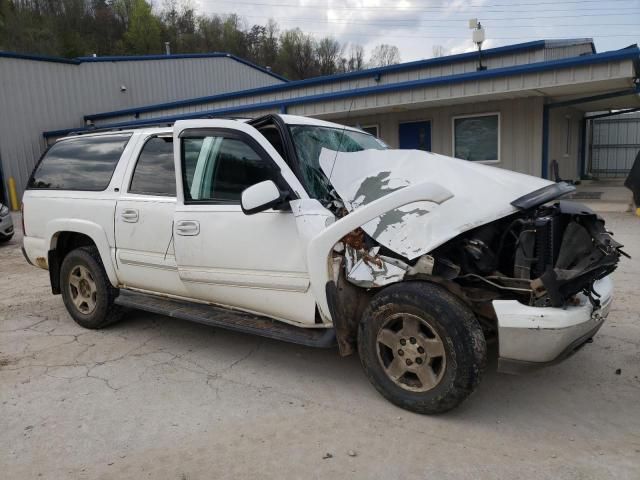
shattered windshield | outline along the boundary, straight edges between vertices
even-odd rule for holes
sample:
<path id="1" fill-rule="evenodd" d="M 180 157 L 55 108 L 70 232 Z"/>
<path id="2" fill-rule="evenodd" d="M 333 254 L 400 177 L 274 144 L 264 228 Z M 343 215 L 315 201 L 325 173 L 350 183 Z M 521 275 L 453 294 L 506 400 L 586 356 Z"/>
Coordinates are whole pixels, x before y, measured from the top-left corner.
<path id="1" fill-rule="evenodd" d="M 382 141 L 367 133 L 344 129 L 330 127 L 307 125 L 290 125 L 290 129 L 300 166 L 300 170 L 303 178 L 301 180 L 310 196 L 317 199 L 328 199 L 330 190 L 328 180 L 321 169 L 319 159 L 321 151 L 324 148 L 335 151 L 346 152 L 355 152 L 372 149 L 381 150 L 389 148 Z"/>

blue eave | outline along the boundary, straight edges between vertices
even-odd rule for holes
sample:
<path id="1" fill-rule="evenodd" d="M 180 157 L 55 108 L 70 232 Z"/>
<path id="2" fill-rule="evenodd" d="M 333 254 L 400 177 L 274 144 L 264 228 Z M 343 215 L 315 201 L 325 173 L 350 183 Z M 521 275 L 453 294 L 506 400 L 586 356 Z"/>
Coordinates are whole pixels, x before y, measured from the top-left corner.
<path id="1" fill-rule="evenodd" d="M 232 107 L 138 120 L 120 122 L 101 126 L 101 128 L 121 128 L 173 122 L 178 120 L 203 117 L 231 115 L 249 111 L 264 110 L 321 101 L 336 100 L 374 94 L 389 93 L 408 89 L 486 79 L 547 71 L 556 69 L 628 59 L 637 60 L 640 55 L 640 49 L 636 46 L 631 48 L 605 53 L 512 66 L 425 79 L 332 92 L 301 97 L 250 104 Z M 60 130 L 42 133 L 46 137 L 55 137 L 81 131 L 90 131 L 91 127 L 86 128 Z M 221 98 L 229 98 L 227 94 Z"/>
<path id="2" fill-rule="evenodd" d="M 79 65 L 81 61 L 74 59 L 69 59 L 58 57 L 49 56 L 43 55 L 35 55 L 4 51 L 0 51 L 0 58 L 8 58 L 38 61 L 67 64 Z"/>
<path id="3" fill-rule="evenodd" d="M 219 52 L 208 53 L 190 54 L 158 55 L 126 56 L 121 56 L 79 57 L 72 59 L 40 55 L 23 54 L 14 52 L 8 52 L 0 51 L 0 58 L 11 58 L 38 61 L 66 64 L 79 65 L 83 63 L 118 62 L 140 61 L 163 60 L 188 59 L 209 58 L 229 58 L 243 64 L 267 74 L 284 82 L 288 82 L 288 79 L 271 71 L 232 54 Z"/>
<path id="4" fill-rule="evenodd" d="M 458 62 L 477 59 L 477 51 L 459 54 L 380 67 L 346 73 L 336 74 L 295 81 L 290 81 L 286 84 L 263 87 L 190 99 L 106 112 L 91 114 L 84 117 L 85 122 L 115 117 L 149 112 L 184 106 L 188 106 L 212 102 L 220 100 L 237 98 L 254 95 L 265 94 L 286 90 L 360 78 L 374 77 L 384 74 L 412 70 L 425 67 L 445 65 Z M 489 49 L 483 51 L 483 58 L 512 53 L 518 53 L 545 48 L 546 40 L 539 40 Z"/>

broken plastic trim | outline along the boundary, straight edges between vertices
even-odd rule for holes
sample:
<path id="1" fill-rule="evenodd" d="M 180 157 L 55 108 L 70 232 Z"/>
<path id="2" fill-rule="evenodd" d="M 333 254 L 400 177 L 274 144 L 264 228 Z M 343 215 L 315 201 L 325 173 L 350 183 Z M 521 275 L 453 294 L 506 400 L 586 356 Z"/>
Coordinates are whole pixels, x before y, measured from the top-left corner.
<path id="1" fill-rule="evenodd" d="M 511 205 L 517 208 L 524 210 L 535 207 L 556 199 L 573 192 L 576 190 L 575 186 L 569 184 L 565 182 L 558 183 L 546 186 L 527 194 L 511 202 Z"/>

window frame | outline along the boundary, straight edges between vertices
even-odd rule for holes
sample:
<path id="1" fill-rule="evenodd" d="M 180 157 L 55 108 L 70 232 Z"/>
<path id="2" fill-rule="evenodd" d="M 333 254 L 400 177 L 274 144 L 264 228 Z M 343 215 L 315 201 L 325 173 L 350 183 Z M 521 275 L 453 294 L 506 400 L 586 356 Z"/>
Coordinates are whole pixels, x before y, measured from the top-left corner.
<path id="1" fill-rule="evenodd" d="M 240 201 L 221 199 L 188 199 L 186 193 L 189 189 L 186 181 L 184 163 L 185 156 L 184 143 L 185 138 L 221 137 L 245 142 L 248 146 L 254 150 L 261 160 L 267 162 L 269 169 L 273 171 L 274 176 L 273 180 L 279 188 L 288 192 L 290 200 L 298 197 L 283 176 L 281 169 L 273 159 L 260 144 L 259 142 L 250 135 L 242 131 L 220 127 L 213 127 L 211 128 L 191 128 L 183 130 L 179 135 L 180 169 L 180 179 L 182 191 L 182 201 L 184 205 L 235 205 L 240 206 Z"/>
<path id="2" fill-rule="evenodd" d="M 131 191 L 131 188 L 137 167 L 141 156 L 147 143 L 155 138 L 173 138 L 172 133 L 159 133 L 144 137 L 142 145 L 137 151 L 137 155 L 130 174 L 126 193 L 132 195 L 147 197 L 177 198 L 177 184 L 176 187 L 176 191 L 174 195 L 169 194 L 151 193 L 144 193 Z M 174 159 L 174 181 L 176 181 L 177 177 L 175 170 L 175 157 Z M 172 147 L 172 157 L 174 156 L 173 139 L 171 143 Z"/>
<path id="3" fill-rule="evenodd" d="M 125 153 L 131 144 L 133 136 L 133 132 L 109 132 L 109 133 L 97 135 L 81 135 L 65 137 L 59 139 L 47 147 L 38 160 L 29 177 L 26 184 L 25 191 L 56 191 L 63 192 L 67 191 L 76 192 L 104 192 L 108 190 L 114 178 L 116 170 L 121 163 Z M 92 138 L 103 138 L 111 136 L 129 136 L 118 159 L 115 164 L 105 188 L 101 189 L 93 189 L 89 190 L 85 189 L 57 188 L 52 188 L 32 187 L 29 185 L 33 182 L 34 176 L 51 149 L 55 146 L 63 142 Z"/>
<path id="4" fill-rule="evenodd" d="M 464 114 L 453 116 L 451 120 L 452 151 L 452 156 L 455 157 L 456 153 L 456 140 L 455 121 L 461 119 L 484 117 L 497 116 L 498 120 L 497 131 L 497 159 L 493 160 L 465 160 L 471 162 L 485 164 L 498 164 L 502 162 L 501 153 L 501 129 L 502 125 L 501 118 L 501 112 L 497 111 L 490 112 L 485 112 L 473 114 Z"/>
<path id="5" fill-rule="evenodd" d="M 357 128 L 369 134 L 372 134 L 364 129 L 369 128 L 375 128 L 376 134 L 372 136 L 378 139 L 380 139 L 380 127 L 378 123 L 374 123 L 372 124 L 368 124 L 357 126 L 354 127 Z"/>

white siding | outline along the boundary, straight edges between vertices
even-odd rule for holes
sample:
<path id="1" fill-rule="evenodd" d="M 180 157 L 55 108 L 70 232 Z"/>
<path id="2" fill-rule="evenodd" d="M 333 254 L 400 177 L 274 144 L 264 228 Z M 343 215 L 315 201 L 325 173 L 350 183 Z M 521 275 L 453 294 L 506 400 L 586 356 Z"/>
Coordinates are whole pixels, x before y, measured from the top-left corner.
<path id="1" fill-rule="evenodd" d="M 575 180 L 580 178 L 579 167 L 580 152 L 582 148 L 580 135 L 581 121 L 584 116 L 583 112 L 574 108 L 567 107 L 563 108 L 554 108 L 550 109 L 549 118 L 549 178 L 554 180 L 552 169 L 552 160 L 558 161 L 558 169 L 559 177 L 564 180 Z"/>
<path id="2" fill-rule="evenodd" d="M 501 120 L 500 144 L 501 158 L 500 163 L 492 165 L 532 175 L 539 176 L 541 172 L 542 144 L 542 121 L 543 97 L 528 97 L 519 99 L 481 102 L 399 112 L 392 112 L 374 115 L 345 117 L 335 120 L 353 125 L 367 125 L 378 124 L 380 137 L 393 148 L 398 148 L 398 129 L 400 123 L 416 121 L 431 121 L 431 143 L 433 152 L 452 156 L 452 117 L 471 114 L 500 112 Z"/>

